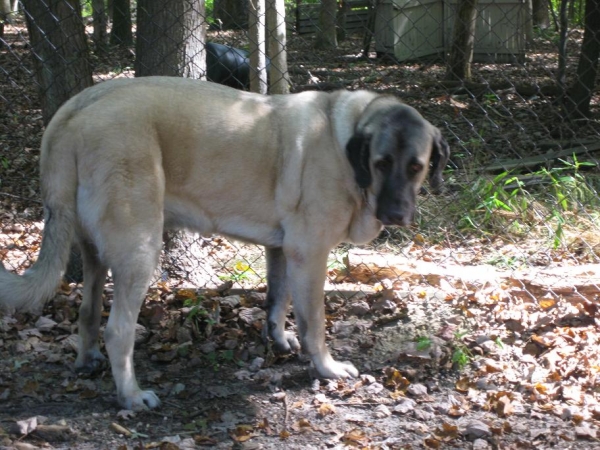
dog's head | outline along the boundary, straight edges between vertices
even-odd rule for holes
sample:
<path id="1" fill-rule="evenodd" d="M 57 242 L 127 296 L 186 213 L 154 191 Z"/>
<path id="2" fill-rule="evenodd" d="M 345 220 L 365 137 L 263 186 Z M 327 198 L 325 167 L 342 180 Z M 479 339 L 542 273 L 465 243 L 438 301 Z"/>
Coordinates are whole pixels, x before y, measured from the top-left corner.
<path id="1" fill-rule="evenodd" d="M 450 150 L 440 131 L 428 122 L 413 108 L 387 97 L 379 97 L 365 109 L 346 147 L 348 157 L 354 172 L 356 181 L 360 188 L 375 193 L 377 200 L 377 208 L 376 215 L 383 225 L 393 225 L 408 226 L 413 220 L 416 207 L 416 197 L 428 173 L 430 185 L 433 191 L 438 191 L 443 181 L 442 174 L 449 157 Z"/>

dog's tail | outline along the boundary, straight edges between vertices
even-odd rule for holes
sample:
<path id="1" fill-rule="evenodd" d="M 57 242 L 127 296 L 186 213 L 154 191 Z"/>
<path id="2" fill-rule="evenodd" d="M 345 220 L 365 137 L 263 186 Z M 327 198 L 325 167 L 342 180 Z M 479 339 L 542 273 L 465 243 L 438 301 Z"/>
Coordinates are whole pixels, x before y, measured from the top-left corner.
<path id="1" fill-rule="evenodd" d="M 0 310 L 11 312 L 15 310 L 40 313 L 45 303 L 55 293 L 68 262 L 75 228 L 77 211 L 76 205 L 77 177 L 74 153 L 65 148 L 50 148 L 51 144 L 52 128 L 56 129 L 51 122 L 43 138 L 41 157 L 41 180 L 44 202 L 45 224 L 40 252 L 37 261 L 21 276 L 8 272 L 0 262 Z"/>

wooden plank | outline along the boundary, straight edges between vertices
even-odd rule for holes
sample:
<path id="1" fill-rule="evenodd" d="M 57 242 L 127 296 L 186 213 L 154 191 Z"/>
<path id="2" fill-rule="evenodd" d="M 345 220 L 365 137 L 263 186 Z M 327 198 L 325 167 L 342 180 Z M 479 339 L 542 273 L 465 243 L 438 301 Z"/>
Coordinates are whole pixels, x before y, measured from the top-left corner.
<path id="1" fill-rule="evenodd" d="M 295 25 L 296 31 L 300 34 L 311 34 L 317 31 L 319 18 L 320 4 L 300 4 L 297 10 Z M 369 8 L 371 4 L 370 0 L 361 0 L 357 1 L 349 2 L 350 7 L 347 13 L 346 18 L 345 31 L 354 31 L 364 29 L 367 25 L 369 13 Z"/>
<path id="2" fill-rule="evenodd" d="M 505 160 L 499 160 L 490 165 L 485 167 L 485 171 L 494 172 L 504 170 L 508 171 L 516 169 L 521 169 L 545 165 L 549 162 L 552 162 L 560 158 L 567 158 L 574 155 L 580 155 L 592 152 L 600 151 L 600 143 L 599 143 L 589 145 L 569 148 L 554 152 L 547 153 L 542 155 L 537 155 L 526 158 Z"/>

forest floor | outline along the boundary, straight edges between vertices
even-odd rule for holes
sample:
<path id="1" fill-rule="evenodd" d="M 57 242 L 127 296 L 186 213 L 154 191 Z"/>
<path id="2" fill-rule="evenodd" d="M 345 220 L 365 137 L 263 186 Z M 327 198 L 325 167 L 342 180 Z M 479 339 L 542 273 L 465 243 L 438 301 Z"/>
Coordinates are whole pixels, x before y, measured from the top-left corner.
<path id="1" fill-rule="evenodd" d="M 0 449 L 62 448 L 67 449 L 312 448 L 411 449 L 600 449 L 600 393 L 597 381 L 600 368 L 600 331 L 597 325 L 599 284 L 597 226 L 590 218 L 587 229 L 572 227 L 570 242 L 552 247 L 543 222 L 518 236 L 498 233 L 462 234 L 453 218 L 441 213 L 457 202 L 457 192 L 474 179 L 454 174 L 448 178 L 452 188 L 439 198 L 423 197 L 423 220 L 429 228 L 396 236 L 393 231 L 363 249 L 341 247 L 332 258 L 326 290 L 328 345 L 337 359 L 352 361 L 361 372 L 360 378 L 340 381 L 316 380 L 303 355 L 277 356 L 262 339 L 264 288 L 260 251 L 216 238 L 201 240 L 197 256 L 207 258 L 207 279 L 220 281 L 207 291 L 181 280 L 158 281 L 151 289 L 140 316 L 135 361 L 139 384 L 158 393 L 163 405 L 155 411 L 132 412 L 119 409 L 109 368 L 89 378 L 74 373 L 78 306 L 81 300 L 81 284 L 64 284 L 40 317 L 0 315 Z M 443 66 L 435 63 L 389 64 L 358 59 L 357 41 L 350 41 L 333 54 L 313 52 L 310 40 L 291 41 L 290 59 L 294 85 L 306 87 L 316 80 L 350 88 L 372 88 L 399 94 L 445 131 L 455 151 L 456 174 L 467 165 L 483 166 L 497 158 L 541 152 L 540 142 L 596 136 L 591 126 L 558 123 L 552 101 L 538 92 L 526 98 L 514 87 L 502 88 L 508 80 L 541 86 L 553 84 L 547 69 L 556 63 L 555 55 L 545 51 L 530 52 L 527 65 L 479 65 L 477 73 L 485 82 L 475 94 L 441 84 Z M 37 181 L 37 150 L 43 129 L 27 49 L 20 35 L 14 36 L 9 49 L 0 49 L 0 66 L 8 76 L 0 83 L 11 112 L 0 117 L 0 225 L 0 257 L 6 266 L 20 272 L 35 260 L 43 228 Z M 132 53 L 125 51 L 95 59 L 96 79 L 131 75 Z M 112 298 L 112 284 L 107 284 L 104 297 L 106 320 Z M 522 132 L 518 125 L 540 133 Z"/>

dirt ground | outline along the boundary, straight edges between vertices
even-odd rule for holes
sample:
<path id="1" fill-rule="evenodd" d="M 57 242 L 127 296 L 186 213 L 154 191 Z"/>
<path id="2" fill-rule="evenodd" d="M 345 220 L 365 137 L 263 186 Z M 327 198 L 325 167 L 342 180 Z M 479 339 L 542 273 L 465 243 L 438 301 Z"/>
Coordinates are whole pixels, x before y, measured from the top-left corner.
<path id="1" fill-rule="evenodd" d="M 359 379 L 331 381 L 313 379 L 308 362 L 301 356 L 276 356 L 261 338 L 264 292 L 231 293 L 224 289 L 205 292 L 198 305 L 203 312 L 195 315 L 188 300 L 198 298 L 196 289 L 152 288 L 141 315 L 135 361 L 140 385 L 155 390 L 164 402 L 158 411 L 135 412 L 119 410 L 109 369 L 91 377 L 78 376 L 73 370 L 75 351 L 74 326 L 81 287 L 66 284 L 41 317 L 5 316 L 0 320 L 0 435 L 2 448 L 66 448 L 88 449 L 162 448 L 339 448 L 400 449 L 434 448 L 569 449 L 597 448 L 600 411 L 596 384 L 599 336 L 590 304 L 549 294 L 536 301 L 509 282 L 488 283 L 487 287 L 457 288 L 451 278 L 439 280 L 436 287 L 415 275 L 377 281 L 377 268 L 370 265 L 367 278 L 364 267 L 354 267 L 349 273 L 330 269 L 330 280 L 362 279 L 356 291 L 330 292 L 327 297 L 329 345 L 338 359 L 351 361 L 362 371 Z M 109 284 L 105 296 L 108 308 L 112 293 Z"/>
<path id="2" fill-rule="evenodd" d="M 352 361 L 362 374 L 356 379 L 341 381 L 316 380 L 305 357 L 276 355 L 262 338 L 264 289 L 261 278 L 246 277 L 247 267 L 221 261 L 241 250 L 220 239 L 203 240 L 200 251 L 221 258 L 209 275 L 224 284 L 208 291 L 180 280 L 158 281 L 150 290 L 140 317 L 135 361 L 139 384 L 158 393 L 163 405 L 155 411 L 120 411 L 109 368 L 91 377 L 75 374 L 77 308 L 81 299 L 81 285 L 65 283 L 40 317 L 0 315 L 0 449 L 189 449 L 193 448 L 244 449 L 345 449 L 589 449 L 600 448 L 600 396 L 597 380 L 600 369 L 600 335 L 597 322 L 597 267 L 592 265 L 577 278 L 569 271 L 579 263 L 573 254 L 517 245 L 505 237 L 456 240 L 450 224 L 447 242 L 414 233 L 393 250 L 383 241 L 356 254 L 344 247 L 330 265 L 326 297 L 328 344 L 337 359 Z M 307 85 L 313 78 L 351 88 L 367 87 L 398 93 L 414 104 L 446 133 L 456 153 L 453 162 L 459 169 L 473 149 L 484 150 L 477 164 L 510 154 L 511 148 L 533 153 L 542 139 L 569 136 L 569 128 L 556 123 L 551 102 L 542 96 L 525 98 L 513 89 L 493 91 L 497 101 L 490 98 L 489 86 L 474 95 L 448 90 L 439 81 L 444 67 L 427 63 L 397 65 L 356 59 L 357 42 L 348 42 L 334 55 L 312 52 L 310 41 L 292 43 L 290 57 L 296 86 Z M 21 271 L 34 260 L 40 243 L 41 222 L 35 158 L 42 130 L 34 85 L 23 68 L 31 68 L 24 41 L 16 34 L 9 49 L 0 49 L 0 66 L 13 82 L 2 80 L 2 95 L 10 99 L 11 113 L 0 117 L 0 156 L 12 155 L 2 174 L 0 256 L 8 268 Z M 95 60 L 97 80 L 131 73 L 131 53 L 124 52 Z M 530 53 L 526 81 L 547 84 L 556 57 L 542 51 Z M 522 65 L 480 65 L 477 73 L 493 84 L 524 76 Z M 538 285 L 526 281 L 529 266 L 539 266 L 561 272 L 556 282 Z M 527 253 L 527 268 L 500 268 L 484 265 L 491 254 L 508 258 Z M 396 265 L 398 255 L 411 261 L 429 263 L 444 269 L 454 263 L 457 271 L 441 273 Z M 105 317 L 109 310 L 113 291 L 108 283 L 105 292 Z M 533 121 L 540 134 L 522 132 L 527 120 Z M 456 200 L 450 190 L 438 202 L 448 205 Z M 218 272 L 223 266 L 231 267 L 225 275 Z M 505 114 L 507 108 L 522 113 Z"/>

